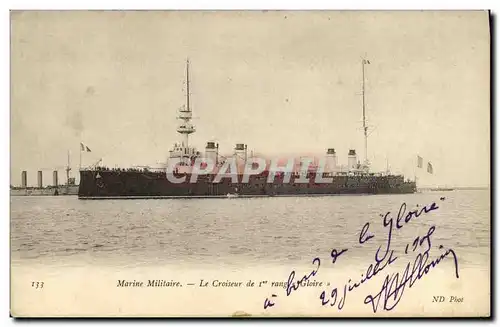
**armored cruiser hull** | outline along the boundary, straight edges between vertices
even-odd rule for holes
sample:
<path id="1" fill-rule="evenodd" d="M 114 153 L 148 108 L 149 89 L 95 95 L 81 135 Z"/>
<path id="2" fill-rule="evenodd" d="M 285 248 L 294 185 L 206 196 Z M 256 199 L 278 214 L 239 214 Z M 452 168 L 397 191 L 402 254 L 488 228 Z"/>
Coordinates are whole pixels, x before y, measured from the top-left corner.
<path id="1" fill-rule="evenodd" d="M 378 176 L 374 175 L 359 175 L 331 176 L 324 174 L 324 178 L 332 178 L 331 183 L 315 183 L 315 174 L 309 174 L 307 183 L 298 183 L 298 175 L 292 175 L 289 182 L 284 181 L 285 176 L 276 176 L 273 182 L 267 182 L 268 176 L 267 172 L 249 177 L 248 183 L 243 183 L 243 175 L 237 175 L 238 182 L 234 184 L 231 178 L 224 178 L 218 182 L 214 181 L 216 175 L 199 175 L 197 183 L 190 183 L 190 174 L 178 174 L 176 178 L 186 177 L 186 181 L 182 183 L 173 183 L 166 177 L 166 173 L 145 171 L 129 171 L 96 169 L 80 171 L 79 199 L 126 199 L 149 198 L 211 198 L 244 197 L 295 196 L 315 196 L 361 194 L 399 194 L 416 192 L 416 183 L 411 181 L 405 181 L 403 176 L 397 175 Z"/>

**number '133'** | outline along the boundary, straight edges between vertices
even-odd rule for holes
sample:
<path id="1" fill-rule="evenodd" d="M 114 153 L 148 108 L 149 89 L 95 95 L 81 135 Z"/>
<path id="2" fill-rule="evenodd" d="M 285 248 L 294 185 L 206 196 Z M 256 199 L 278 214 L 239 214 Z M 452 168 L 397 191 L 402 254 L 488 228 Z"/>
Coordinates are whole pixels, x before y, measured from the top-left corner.
<path id="1" fill-rule="evenodd" d="M 34 281 L 32 283 L 32 287 L 36 289 L 40 289 L 43 288 L 44 284 L 44 282 Z"/>

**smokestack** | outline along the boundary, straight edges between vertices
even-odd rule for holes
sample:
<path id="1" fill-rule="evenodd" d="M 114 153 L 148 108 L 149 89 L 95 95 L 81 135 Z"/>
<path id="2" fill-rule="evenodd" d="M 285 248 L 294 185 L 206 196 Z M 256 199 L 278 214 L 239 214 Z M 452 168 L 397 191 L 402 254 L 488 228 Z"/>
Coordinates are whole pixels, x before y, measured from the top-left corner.
<path id="1" fill-rule="evenodd" d="M 357 166 L 357 157 L 356 152 L 354 149 L 350 149 L 348 155 L 348 170 L 351 171 L 356 170 Z"/>
<path id="2" fill-rule="evenodd" d="M 57 187 L 58 185 L 58 171 L 53 171 L 53 186 Z"/>
<path id="3" fill-rule="evenodd" d="M 21 178 L 21 186 L 24 188 L 28 187 L 27 186 L 27 171 L 22 171 Z"/>
<path id="4" fill-rule="evenodd" d="M 43 182 L 42 171 L 38 171 L 38 188 L 42 188 L 43 186 Z"/>
<path id="5" fill-rule="evenodd" d="M 212 160 L 214 165 L 218 164 L 217 163 L 218 149 L 218 143 L 216 147 L 216 145 L 215 142 L 207 142 L 207 144 L 205 150 L 205 158 L 210 159 Z"/>
<path id="6" fill-rule="evenodd" d="M 235 150 L 234 155 L 234 160 L 235 160 L 238 171 L 240 170 L 240 166 L 241 168 L 244 164 L 246 160 L 246 145 L 242 143 L 237 143 L 234 149 Z"/>
<path id="7" fill-rule="evenodd" d="M 240 160 L 245 157 L 246 148 L 245 144 L 239 143 L 235 146 L 234 150 L 235 150 L 234 154 L 236 158 L 240 158 L 238 159 Z"/>
<path id="8" fill-rule="evenodd" d="M 326 159 L 326 167 L 325 172 L 331 172 L 329 173 L 337 172 L 337 158 L 336 153 L 334 148 L 330 148 L 327 150 Z"/>

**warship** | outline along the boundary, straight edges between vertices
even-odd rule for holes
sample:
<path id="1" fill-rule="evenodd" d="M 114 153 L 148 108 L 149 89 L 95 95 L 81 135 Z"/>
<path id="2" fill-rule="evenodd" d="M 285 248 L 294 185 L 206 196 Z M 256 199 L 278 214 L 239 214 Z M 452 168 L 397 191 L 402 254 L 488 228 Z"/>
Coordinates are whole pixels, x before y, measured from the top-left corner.
<path id="1" fill-rule="evenodd" d="M 182 141 L 174 144 L 169 153 L 166 165 L 160 168 L 153 168 L 146 166 L 139 168 L 110 168 L 97 166 L 80 169 L 80 181 L 78 191 L 78 198 L 83 200 L 100 199 L 176 198 L 218 198 L 286 196 L 313 196 L 363 194 L 399 194 L 416 192 L 416 181 L 412 181 L 399 174 L 393 174 L 388 171 L 382 172 L 371 172 L 367 154 L 368 128 L 366 122 L 365 97 L 365 66 L 370 61 L 363 59 L 361 63 L 362 71 L 362 97 L 364 148 L 365 155 L 364 162 L 360 163 L 355 149 L 349 149 L 347 165 L 338 165 L 335 148 L 328 148 L 324 157 L 320 160 L 323 164 L 313 162 L 308 165 L 295 164 L 290 171 L 281 171 L 267 159 L 262 170 L 257 173 L 245 176 L 245 167 L 254 167 L 254 156 L 248 156 L 247 144 L 237 143 L 231 156 L 219 155 L 219 144 L 213 141 L 207 141 L 204 154 L 189 144 L 189 136 L 195 132 L 196 128 L 191 122 L 193 117 L 190 102 L 189 59 L 186 63 L 186 103 L 179 109 L 177 118 L 181 121 L 176 131 L 182 136 Z M 213 168 L 202 174 L 198 174 L 199 170 L 194 166 L 201 161 L 201 166 L 206 165 L 203 160 L 214 162 Z M 227 167 L 228 162 L 235 163 L 236 171 L 232 170 L 232 175 L 220 178 L 220 172 Z M 318 182 L 319 177 L 329 182 Z M 175 167 L 170 172 L 168 167 Z M 181 183 L 176 179 L 184 179 Z"/>
<path id="2" fill-rule="evenodd" d="M 78 194 L 79 185 L 77 185 L 75 177 L 70 177 L 70 172 L 72 169 L 70 163 L 70 154 L 68 150 L 68 162 L 66 167 L 64 167 L 66 174 L 66 184 L 60 184 L 59 181 L 58 169 L 63 167 L 57 167 L 52 173 L 52 185 L 43 185 L 43 170 L 50 170 L 51 168 L 40 169 L 37 173 L 37 186 L 28 186 L 28 172 L 25 170 L 21 172 L 21 186 L 10 186 L 10 196 L 48 196 L 69 195 L 74 196 Z"/>

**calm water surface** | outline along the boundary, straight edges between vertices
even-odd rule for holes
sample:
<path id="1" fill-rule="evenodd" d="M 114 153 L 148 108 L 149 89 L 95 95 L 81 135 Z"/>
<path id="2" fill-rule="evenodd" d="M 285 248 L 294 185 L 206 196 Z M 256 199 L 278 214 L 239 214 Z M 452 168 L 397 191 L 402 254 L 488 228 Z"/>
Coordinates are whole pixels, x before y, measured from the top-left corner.
<path id="1" fill-rule="evenodd" d="M 248 266 L 309 263 L 316 255 L 328 256 L 332 248 L 348 248 L 345 265 L 354 265 L 364 260 L 370 261 L 378 247 L 386 242 L 388 229 L 383 227 L 381 214 L 391 211 L 395 217 L 402 203 L 406 202 L 409 209 L 436 202 L 440 209 L 412 220 L 403 228 L 393 233 L 393 246 L 400 251 L 417 236 L 422 236 L 434 225 L 433 246 L 443 245 L 454 249 L 462 266 L 485 266 L 489 265 L 490 229 L 490 213 L 489 190 L 479 191 L 432 192 L 406 195 L 254 198 L 250 199 L 191 199 L 82 201 L 74 197 L 11 197 L 11 251 L 13 264 L 41 263 L 55 265 L 69 265 L 88 264 L 116 266 L 121 265 L 157 265 L 161 264 L 184 265 L 196 264 Z M 366 222 L 370 222 L 370 231 L 376 236 L 361 247 L 358 241 L 360 230 Z"/>

